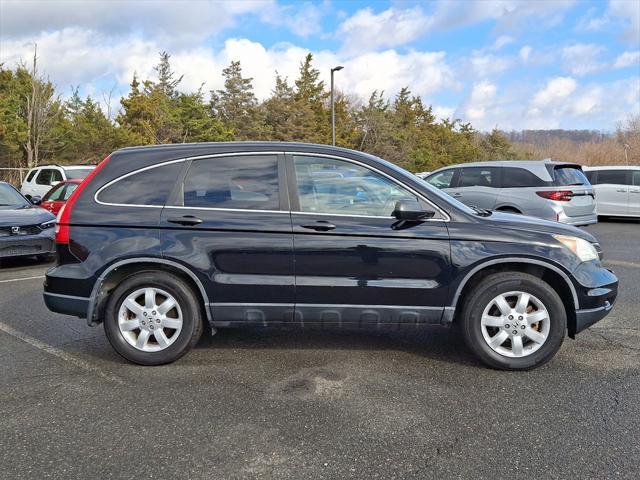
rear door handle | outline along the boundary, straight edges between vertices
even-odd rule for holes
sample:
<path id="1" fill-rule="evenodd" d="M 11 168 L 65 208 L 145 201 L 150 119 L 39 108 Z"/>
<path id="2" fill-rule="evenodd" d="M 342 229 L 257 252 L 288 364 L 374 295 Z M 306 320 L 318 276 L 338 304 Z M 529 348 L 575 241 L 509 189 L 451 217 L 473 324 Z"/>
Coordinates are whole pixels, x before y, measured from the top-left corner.
<path id="1" fill-rule="evenodd" d="M 170 223 L 178 224 L 186 226 L 192 226 L 200 224 L 204 221 L 203 220 L 194 216 L 190 215 L 184 215 L 186 216 L 169 218 L 166 220 Z"/>
<path id="2" fill-rule="evenodd" d="M 317 231 L 328 231 L 333 230 L 337 227 L 336 226 L 326 221 L 319 221 L 317 222 L 318 223 L 301 225 L 302 228 L 309 229 Z"/>
<path id="3" fill-rule="evenodd" d="M 617 192 L 627 192 L 627 190 L 625 189 L 618 189 Z"/>
<path id="4" fill-rule="evenodd" d="M 451 195 L 454 197 L 461 197 L 462 195 L 462 193 L 452 193 Z"/>

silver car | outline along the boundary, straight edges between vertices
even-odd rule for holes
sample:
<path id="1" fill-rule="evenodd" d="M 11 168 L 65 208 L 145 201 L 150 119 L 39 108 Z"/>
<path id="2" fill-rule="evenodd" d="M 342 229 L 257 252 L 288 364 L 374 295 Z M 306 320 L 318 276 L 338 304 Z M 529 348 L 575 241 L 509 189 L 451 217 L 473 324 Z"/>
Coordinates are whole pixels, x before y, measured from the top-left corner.
<path id="1" fill-rule="evenodd" d="M 495 161 L 471 163 L 442 168 L 431 173 L 425 180 L 434 186 L 446 192 L 467 205 L 487 209 L 527 215 L 574 225 L 585 225 L 597 223 L 596 205 L 592 186 L 578 164 L 558 162 L 548 159 L 537 161 Z"/>

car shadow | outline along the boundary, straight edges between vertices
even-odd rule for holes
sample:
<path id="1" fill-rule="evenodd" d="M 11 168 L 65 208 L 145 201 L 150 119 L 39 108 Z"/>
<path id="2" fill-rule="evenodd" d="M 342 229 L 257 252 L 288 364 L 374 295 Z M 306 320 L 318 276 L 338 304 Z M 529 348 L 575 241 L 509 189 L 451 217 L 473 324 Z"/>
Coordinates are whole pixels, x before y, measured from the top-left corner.
<path id="1" fill-rule="evenodd" d="M 247 327 L 226 328 L 220 329 L 212 337 L 207 330 L 195 348 L 196 351 L 211 350 L 214 354 L 216 349 L 251 350 L 275 349 L 280 350 L 343 350 L 390 351 L 403 352 L 435 360 L 474 366 L 480 366 L 479 362 L 467 348 L 461 335 L 454 330 L 436 326 L 431 326 L 418 329 L 407 329 L 399 330 L 386 328 L 375 331 L 367 330 L 311 327 L 307 328 L 285 327 L 281 328 Z M 183 361 L 188 361 L 188 354 Z"/>
<path id="2" fill-rule="evenodd" d="M 22 257 L 14 257 L 0 258 L 0 269 L 22 268 L 26 267 L 41 266 L 53 265 L 54 261 L 49 259 L 45 260 L 34 256 L 26 256 Z"/>

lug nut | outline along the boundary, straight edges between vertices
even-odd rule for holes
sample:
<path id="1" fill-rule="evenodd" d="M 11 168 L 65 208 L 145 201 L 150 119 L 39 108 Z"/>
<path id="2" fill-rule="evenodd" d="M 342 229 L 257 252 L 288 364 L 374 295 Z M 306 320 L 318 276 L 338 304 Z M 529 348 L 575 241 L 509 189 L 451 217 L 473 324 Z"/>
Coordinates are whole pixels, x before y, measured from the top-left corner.
<path id="1" fill-rule="evenodd" d="M 513 334 L 517 334 L 517 330 L 513 330 Z"/>
<path id="2" fill-rule="evenodd" d="M 143 312 L 143 316 L 147 316 L 147 312 Z"/>
<path id="3" fill-rule="evenodd" d="M 146 324 L 145 321 L 140 322 L 143 324 L 141 325 L 145 325 Z"/>
<path id="4" fill-rule="evenodd" d="M 518 317 L 519 320 L 523 320 L 523 317 L 521 316 Z"/>
<path id="5" fill-rule="evenodd" d="M 506 323 L 505 328 L 510 328 L 510 326 L 511 325 L 507 324 Z"/>
<path id="6" fill-rule="evenodd" d="M 156 311 L 152 311 L 152 315 L 155 315 L 156 313 Z"/>
<path id="7" fill-rule="evenodd" d="M 509 320 L 513 320 L 514 316 L 513 318 L 513 315 L 509 315 L 508 319 L 509 317 Z"/>
<path id="8" fill-rule="evenodd" d="M 525 329 L 525 326 L 523 325 L 522 324 L 521 329 Z"/>

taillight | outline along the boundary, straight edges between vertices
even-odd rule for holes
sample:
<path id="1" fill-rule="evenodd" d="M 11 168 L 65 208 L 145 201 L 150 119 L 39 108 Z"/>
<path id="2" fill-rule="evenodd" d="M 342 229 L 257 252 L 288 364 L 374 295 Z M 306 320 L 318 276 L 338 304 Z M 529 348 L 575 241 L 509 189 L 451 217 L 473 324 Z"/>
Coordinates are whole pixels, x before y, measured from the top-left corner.
<path id="1" fill-rule="evenodd" d="M 67 244 L 69 243 L 70 231 L 70 219 L 72 210 L 75 202 L 83 190 L 106 164 L 111 156 L 107 156 L 78 186 L 61 209 L 58 215 L 55 231 L 55 237 L 56 243 Z"/>
<path id="2" fill-rule="evenodd" d="M 540 191 L 536 192 L 537 195 L 543 198 L 555 201 L 570 201 L 573 197 L 573 192 L 569 190 L 562 190 L 558 191 Z"/>

